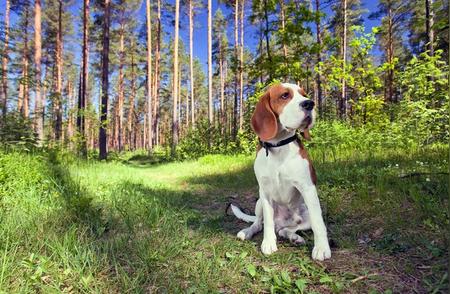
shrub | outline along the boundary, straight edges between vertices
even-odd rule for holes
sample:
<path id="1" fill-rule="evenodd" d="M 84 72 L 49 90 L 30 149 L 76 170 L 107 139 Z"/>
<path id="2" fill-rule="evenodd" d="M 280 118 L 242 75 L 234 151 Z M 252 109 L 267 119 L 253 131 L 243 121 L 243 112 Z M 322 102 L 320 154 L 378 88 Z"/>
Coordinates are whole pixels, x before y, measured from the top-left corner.
<path id="1" fill-rule="evenodd" d="M 0 145 L 6 148 L 11 149 L 22 149 L 29 150 L 37 146 L 37 138 L 35 133 L 32 127 L 32 123 L 30 119 L 26 118 L 21 114 L 17 112 L 8 112 L 0 121 Z"/>

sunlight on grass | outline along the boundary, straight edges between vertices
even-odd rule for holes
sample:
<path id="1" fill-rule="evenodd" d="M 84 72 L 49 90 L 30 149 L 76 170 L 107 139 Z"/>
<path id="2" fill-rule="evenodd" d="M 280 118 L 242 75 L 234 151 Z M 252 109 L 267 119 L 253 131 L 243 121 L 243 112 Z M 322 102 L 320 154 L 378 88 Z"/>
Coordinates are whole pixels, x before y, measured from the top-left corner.
<path id="1" fill-rule="evenodd" d="M 445 266 L 447 237 L 443 233 L 448 225 L 448 214 L 440 208 L 447 204 L 448 187 L 445 180 L 447 148 L 432 148 L 408 153 L 390 151 L 369 153 L 344 151 L 332 155 L 313 149 L 311 153 L 315 163 L 319 180 L 319 191 L 332 242 L 334 255 L 330 261 L 319 263 L 309 259 L 313 241 L 311 232 L 303 233 L 308 245 L 298 248 L 280 240 L 279 252 L 269 257 L 263 257 L 259 250 L 260 235 L 253 241 L 240 242 L 233 235 L 246 224 L 224 214 L 230 196 L 249 209 L 253 208 L 252 200 L 256 199 L 257 186 L 252 167 L 254 156 L 209 155 L 194 161 L 136 165 L 127 161 L 100 163 L 64 159 L 55 154 L 28 155 L 21 153 L 2 154 L 0 158 L 0 238 L 5 241 L 0 243 L 0 289 L 7 292 L 180 292 L 200 293 L 213 290 L 226 292 L 293 291 L 339 292 L 351 290 L 358 292 L 379 291 L 428 291 L 445 289 Z M 412 276 L 425 281 L 422 285 L 398 281 Z M 402 266 L 395 262 L 402 259 Z"/>

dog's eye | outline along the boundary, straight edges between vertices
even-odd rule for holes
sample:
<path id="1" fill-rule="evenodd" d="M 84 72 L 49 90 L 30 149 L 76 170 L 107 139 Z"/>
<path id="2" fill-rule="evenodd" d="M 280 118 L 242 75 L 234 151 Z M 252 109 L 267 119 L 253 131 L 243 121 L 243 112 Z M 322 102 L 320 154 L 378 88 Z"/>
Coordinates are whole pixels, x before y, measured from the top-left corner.
<path id="1" fill-rule="evenodd" d="M 286 93 L 281 94 L 280 98 L 283 99 L 288 99 L 289 97 L 289 92 L 284 92 Z"/>

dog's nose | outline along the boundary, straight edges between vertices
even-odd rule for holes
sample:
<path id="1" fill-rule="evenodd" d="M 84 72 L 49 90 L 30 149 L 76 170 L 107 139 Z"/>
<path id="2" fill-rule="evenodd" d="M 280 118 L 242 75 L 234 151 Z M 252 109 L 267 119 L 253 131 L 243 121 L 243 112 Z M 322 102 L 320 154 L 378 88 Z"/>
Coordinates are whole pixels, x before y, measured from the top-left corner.
<path id="1" fill-rule="evenodd" d="M 304 108 L 306 110 L 311 111 L 314 107 L 315 103 L 311 100 L 305 100 L 300 103 L 300 107 Z"/>

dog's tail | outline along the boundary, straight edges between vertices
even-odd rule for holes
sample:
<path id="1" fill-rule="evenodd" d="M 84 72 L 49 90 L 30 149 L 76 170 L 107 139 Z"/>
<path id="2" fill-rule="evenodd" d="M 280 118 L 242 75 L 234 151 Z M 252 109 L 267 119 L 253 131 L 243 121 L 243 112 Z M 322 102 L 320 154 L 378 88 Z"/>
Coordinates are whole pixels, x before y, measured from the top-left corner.
<path id="1" fill-rule="evenodd" d="M 256 216 L 249 215 L 244 213 L 240 208 L 232 204 L 230 204 L 231 211 L 233 212 L 233 213 L 237 218 L 249 223 L 252 222 L 252 223 L 256 221 Z"/>

